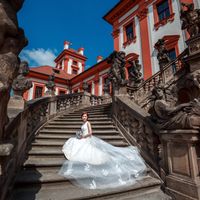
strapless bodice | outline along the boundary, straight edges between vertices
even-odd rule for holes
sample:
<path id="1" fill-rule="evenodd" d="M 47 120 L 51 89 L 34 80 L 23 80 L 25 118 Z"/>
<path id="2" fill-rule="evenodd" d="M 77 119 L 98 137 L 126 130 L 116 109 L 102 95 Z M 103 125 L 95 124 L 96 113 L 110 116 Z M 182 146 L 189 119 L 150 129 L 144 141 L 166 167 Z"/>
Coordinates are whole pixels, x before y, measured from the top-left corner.
<path id="1" fill-rule="evenodd" d="M 87 123 L 89 122 L 85 122 L 81 127 L 81 132 L 82 130 L 83 136 L 84 136 L 88 134 L 88 128 Z"/>

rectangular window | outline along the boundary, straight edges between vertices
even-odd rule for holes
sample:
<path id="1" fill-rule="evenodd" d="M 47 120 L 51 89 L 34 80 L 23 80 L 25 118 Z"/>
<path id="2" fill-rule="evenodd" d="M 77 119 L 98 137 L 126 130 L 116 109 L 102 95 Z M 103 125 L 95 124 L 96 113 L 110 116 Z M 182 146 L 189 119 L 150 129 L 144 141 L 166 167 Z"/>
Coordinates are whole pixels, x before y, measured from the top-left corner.
<path id="1" fill-rule="evenodd" d="M 42 93 L 43 87 L 39 86 L 36 86 L 35 93 L 35 98 L 39 98 L 42 97 Z"/>
<path id="2" fill-rule="evenodd" d="M 92 91 L 92 84 L 88 84 L 88 90 L 87 90 L 90 94 Z"/>
<path id="3" fill-rule="evenodd" d="M 130 24 L 125 27 L 126 37 L 127 41 L 133 40 L 134 36 L 133 29 L 133 24 L 132 23 Z"/>
<path id="4" fill-rule="evenodd" d="M 72 70 L 72 74 L 77 74 L 79 72 L 77 70 L 73 69 Z"/>
<path id="5" fill-rule="evenodd" d="M 168 55 L 170 59 L 171 60 L 175 60 L 176 58 L 176 52 L 174 47 L 173 49 L 172 49 L 168 51 Z"/>
<path id="6" fill-rule="evenodd" d="M 160 21 L 164 19 L 169 17 L 170 16 L 170 12 L 168 0 L 165 0 L 163 1 L 157 5 L 157 9 L 158 15 Z"/>
<path id="7" fill-rule="evenodd" d="M 77 61 L 74 60 L 73 63 L 73 65 L 77 65 Z"/>
<path id="8" fill-rule="evenodd" d="M 175 48 L 168 50 L 168 55 L 170 59 L 171 60 L 175 60 L 176 58 L 176 53 Z M 176 64 L 173 64 L 172 67 L 173 73 L 176 73 Z"/>
<path id="9" fill-rule="evenodd" d="M 59 91 L 59 95 L 64 95 L 65 93 L 65 91 Z"/>

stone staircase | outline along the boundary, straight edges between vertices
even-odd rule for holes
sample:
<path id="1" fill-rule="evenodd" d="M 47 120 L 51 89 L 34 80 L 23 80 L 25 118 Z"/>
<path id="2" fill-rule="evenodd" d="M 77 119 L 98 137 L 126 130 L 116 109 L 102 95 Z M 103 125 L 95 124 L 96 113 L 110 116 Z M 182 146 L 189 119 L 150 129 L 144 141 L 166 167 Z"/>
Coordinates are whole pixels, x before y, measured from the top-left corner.
<path id="1" fill-rule="evenodd" d="M 33 142 L 30 150 L 28 153 L 28 157 L 21 170 L 18 174 L 15 181 L 14 189 L 12 193 L 12 200 L 66 200 L 99 199 L 140 200 L 145 200 L 170 199 L 160 189 L 161 182 L 154 174 L 150 168 L 145 177 L 133 186 L 124 188 L 101 190 L 88 190 L 72 185 L 70 181 L 58 175 L 58 172 L 65 159 L 61 150 L 64 142 L 75 134 L 76 130 L 79 130 L 82 123 L 80 116 L 83 110 L 83 109 L 69 114 L 64 114 L 51 120 L 40 129 Z M 94 135 L 108 142 L 113 145 L 123 147 L 128 146 L 128 143 L 122 136 L 114 125 L 111 118 L 111 104 L 107 104 L 103 105 L 95 106 L 84 109 L 89 113 L 89 120 L 92 125 Z"/>

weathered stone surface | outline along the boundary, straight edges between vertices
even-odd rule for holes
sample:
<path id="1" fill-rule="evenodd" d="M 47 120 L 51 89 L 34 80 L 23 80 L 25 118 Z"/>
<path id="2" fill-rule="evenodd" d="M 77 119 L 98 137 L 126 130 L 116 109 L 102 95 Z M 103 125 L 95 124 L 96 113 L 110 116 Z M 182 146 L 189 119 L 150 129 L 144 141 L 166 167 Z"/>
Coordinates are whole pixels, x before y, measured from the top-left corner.
<path id="1" fill-rule="evenodd" d="M 47 84 L 46 83 L 47 91 L 45 92 L 45 96 L 55 96 L 55 75 L 53 74 L 49 76 Z"/>
<path id="2" fill-rule="evenodd" d="M 112 87 L 114 92 L 118 90 L 119 90 L 119 88 L 124 86 L 128 83 L 127 82 L 125 74 L 125 52 L 121 51 L 117 52 L 118 51 L 114 51 L 108 58 L 108 60 L 107 62 L 111 64 L 111 67 L 109 72 L 108 73 L 108 77 L 112 84 Z"/>
<path id="3" fill-rule="evenodd" d="M 157 58 L 159 62 L 160 70 L 162 70 L 164 66 L 170 62 L 170 59 L 168 55 L 168 52 L 166 48 L 164 39 L 160 39 L 156 42 L 155 47 L 157 50 L 158 51 Z"/>
<path id="4" fill-rule="evenodd" d="M 24 93 L 25 92 L 31 88 L 32 86 L 32 82 L 24 77 L 28 75 L 29 71 L 28 63 L 25 61 L 24 61 L 20 63 L 19 72 L 18 70 L 18 75 L 14 80 L 12 86 L 13 92 L 14 90 L 14 95 L 16 96 L 20 96 L 22 97 Z"/>
<path id="5" fill-rule="evenodd" d="M 129 61 L 130 66 L 129 69 L 128 73 L 129 75 L 129 79 L 128 77 L 129 81 L 129 86 L 135 87 L 139 86 L 139 83 L 140 85 L 142 81 L 143 83 L 144 79 L 142 77 L 141 69 L 142 67 L 140 63 L 139 65 L 139 60 L 135 60 L 137 61 Z"/>
<path id="6" fill-rule="evenodd" d="M 183 30 L 186 29 L 188 33 L 189 33 L 191 37 L 194 37 L 200 34 L 200 9 L 195 9 L 194 7 L 194 3 L 181 3 L 182 8 L 181 9 L 181 13 L 180 17 L 182 21 L 182 28 Z"/>
<path id="7" fill-rule="evenodd" d="M 195 128 L 200 127 L 200 100 L 196 99 L 187 103 L 176 105 L 178 106 L 171 104 L 170 106 L 170 103 L 166 101 L 165 96 L 166 95 L 164 86 L 162 85 L 158 85 L 158 86 L 154 88 L 153 93 L 155 100 L 153 105 L 152 120 L 156 123 L 158 128 L 161 129 L 167 129 L 165 130 L 172 129 Z"/>
<path id="8" fill-rule="evenodd" d="M 163 163 L 163 166 L 167 172 L 165 176 L 166 186 L 166 190 L 168 191 L 177 199 L 191 200 L 194 199 L 198 200 L 200 198 L 199 191 L 199 174 L 200 170 L 199 161 L 199 138 L 198 140 L 199 134 L 199 130 L 189 129 L 184 129 L 180 130 L 163 130 L 160 132 L 162 145 L 163 149 L 163 155 L 162 159 Z"/>

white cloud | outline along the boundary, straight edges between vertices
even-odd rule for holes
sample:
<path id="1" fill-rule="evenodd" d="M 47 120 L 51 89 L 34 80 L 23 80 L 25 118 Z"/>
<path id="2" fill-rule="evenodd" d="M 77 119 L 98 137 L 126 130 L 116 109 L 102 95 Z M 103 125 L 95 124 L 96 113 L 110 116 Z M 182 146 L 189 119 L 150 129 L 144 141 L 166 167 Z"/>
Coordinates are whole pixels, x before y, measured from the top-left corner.
<path id="1" fill-rule="evenodd" d="M 21 60 L 25 60 L 29 62 L 29 66 L 39 66 L 46 65 L 55 66 L 55 64 L 54 60 L 56 57 L 55 52 L 56 54 L 57 50 L 53 50 L 49 49 L 46 50 L 42 48 L 38 48 L 38 49 L 27 50 L 27 49 L 22 51 L 20 55 Z"/>

